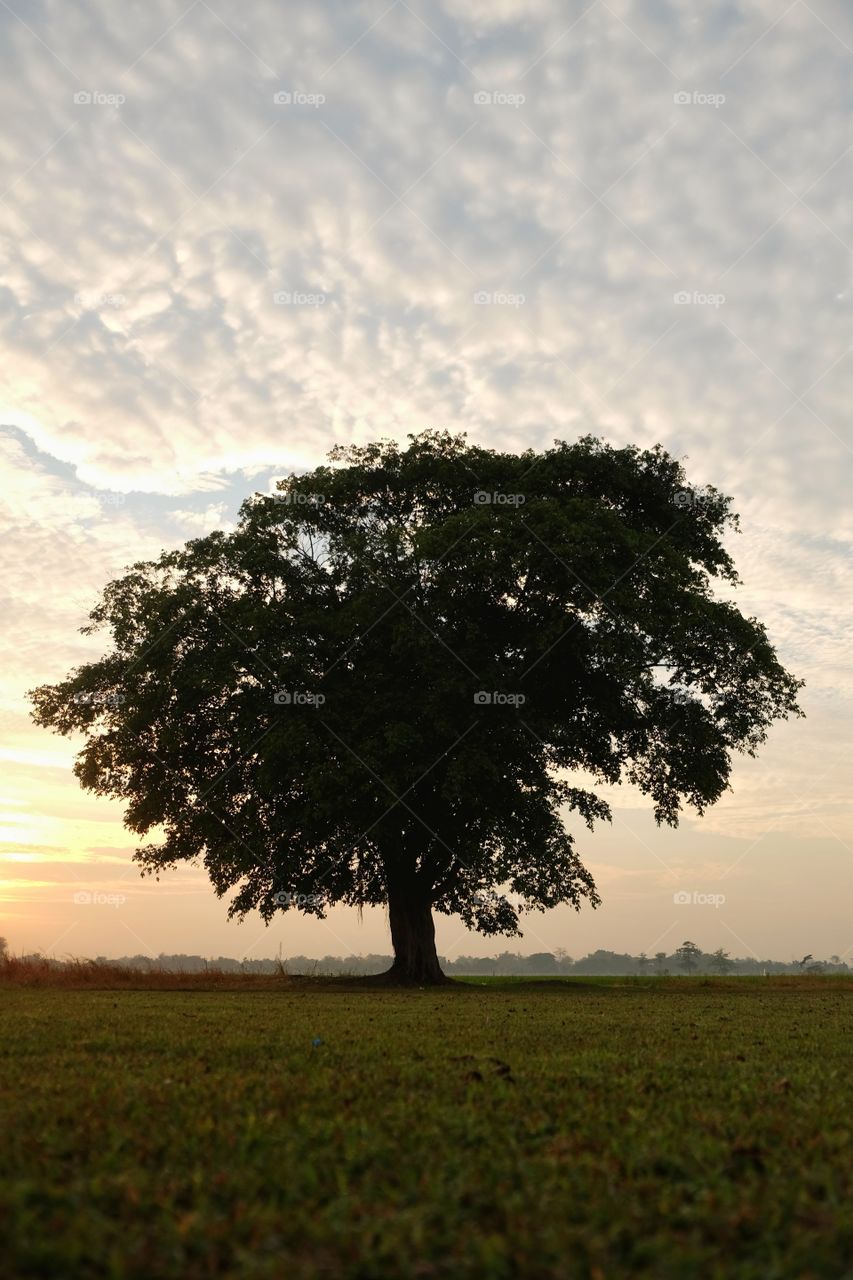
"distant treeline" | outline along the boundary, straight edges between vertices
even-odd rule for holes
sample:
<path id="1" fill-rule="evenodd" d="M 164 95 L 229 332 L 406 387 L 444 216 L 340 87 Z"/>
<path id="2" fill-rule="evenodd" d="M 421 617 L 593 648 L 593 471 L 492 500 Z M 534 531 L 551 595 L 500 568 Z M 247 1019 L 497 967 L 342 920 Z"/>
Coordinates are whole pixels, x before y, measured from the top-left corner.
<path id="1" fill-rule="evenodd" d="M 647 976 L 686 973 L 759 975 L 763 974 L 834 973 L 852 972 L 837 954 L 821 961 L 808 954 L 800 960 L 784 961 L 732 957 L 721 948 L 712 953 L 704 953 L 692 943 L 686 942 L 672 954 L 662 953 L 633 955 L 598 949 L 577 961 L 562 951 L 524 955 L 507 951 L 491 957 L 460 956 L 453 960 L 441 957 L 442 968 L 448 975 L 578 975 Z M 299 955 L 286 958 L 237 960 L 229 957 L 206 958 L 199 955 L 162 953 L 155 958 L 142 955 L 125 956 L 117 958 L 97 957 L 97 963 L 116 965 L 147 971 L 154 970 L 194 973 L 214 970 L 226 973 L 248 973 L 267 974 L 282 972 L 297 975 L 365 975 L 381 973 L 391 967 L 391 955 L 325 956 L 320 959 Z M 23 959 L 43 958 L 31 955 Z"/>

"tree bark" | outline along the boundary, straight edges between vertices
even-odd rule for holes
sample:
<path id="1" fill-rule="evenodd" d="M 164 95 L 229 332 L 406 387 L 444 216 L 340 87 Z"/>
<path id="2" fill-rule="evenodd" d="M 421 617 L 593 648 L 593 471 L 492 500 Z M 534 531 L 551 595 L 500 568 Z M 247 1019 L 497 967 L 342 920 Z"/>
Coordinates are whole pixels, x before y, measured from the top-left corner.
<path id="1" fill-rule="evenodd" d="M 394 952 L 394 963 L 384 976 L 390 981 L 422 986 L 443 984 L 450 981 L 440 968 L 435 946 L 435 932 L 430 903 L 403 889 L 389 887 L 388 900 L 390 927 Z"/>

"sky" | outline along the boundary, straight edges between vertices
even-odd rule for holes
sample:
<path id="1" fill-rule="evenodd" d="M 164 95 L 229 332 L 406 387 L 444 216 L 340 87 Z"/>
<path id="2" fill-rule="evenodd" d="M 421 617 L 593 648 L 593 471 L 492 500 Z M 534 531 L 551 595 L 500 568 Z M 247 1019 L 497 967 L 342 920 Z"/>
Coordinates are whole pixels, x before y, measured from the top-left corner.
<path id="1" fill-rule="evenodd" d="M 235 923 L 196 869 L 140 880 L 119 803 L 83 792 L 70 772 L 77 743 L 32 725 L 24 691 L 100 654 L 99 639 L 78 633 L 104 584 L 133 562 L 235 521 L 240 500 L 285 474 L 319 465 L 333 446 L 443 427 L 498 449 L 540 448 L 590 432 L 614 444 L 662 445 L 685 461 L 690 480 L 731 493 L 743 527 L 729 542 L 742 577 L 738 607 L 765 622 L 783 663 L 808 682 L 800 700 L 808 718 L 776 725 L 759 759 L 737 759 L 730 792 L 703 817 L 658 830 L 643 799 L 625 787 L 611 793 L 613 824 L 577 838 L 604 901 L 598 911 L 563 908 L 526 917 L 524 938 L 505 942 L 468 933 L 457 919 L 438 917 L 437 944 L 444 955 L 553 950 L 671 951 L 685 939 L 748 957 L 853 956 L 853 810 L 850 757 L 853 738 L 853 505 L 853 202 L 853 9 L 841 0 L 696 2 L 692 0 L 316 0 L 304 6 L 234 0 L 1 0 L 0 409 L 3 664 L 0 673 L 0 929 L 14 951 L 81 956 L 185 952 L 250 957 L 388 952 L 384 912 L 334 908 L 324 923 L 289 911 L 268 928 L 256 917 Z"/>

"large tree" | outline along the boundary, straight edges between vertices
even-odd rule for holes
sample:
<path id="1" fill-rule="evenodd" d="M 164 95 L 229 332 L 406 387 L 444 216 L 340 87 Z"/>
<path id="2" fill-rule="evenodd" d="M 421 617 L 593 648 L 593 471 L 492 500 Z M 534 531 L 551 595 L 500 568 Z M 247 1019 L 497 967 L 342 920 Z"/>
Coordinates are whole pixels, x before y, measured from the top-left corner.
<path id="1" fill-rule="evenodd" d="M 735 520 L 728 499 L 712 488 L 691 488 L 679 463 L 661 449 L 612 448 L 591 437 L 517 455 L 476 447 L 446 433 L 426 432 L 402 449 L 390 442 L 333 450 L 329 465 L 279 482 L 276 494 L 247 499 L 234 532 L 214 532 L 110 582 L 84 631 L 109 629 L 111 650 L 58 683 L 33 690 L 35 719 L 65 734 L 86 734 L 74 771 L 85 788 L 127 801 L 126 826 L 156 839 L 135 854 L 145 873 L 201 859 L 219 896 L 231 893 L 230 914 L 296 909 L 322 917 L 331 903 L 387 905 L 398 980 L 440 982 L 432 912 L 453 913 L 484 934 L 518 934 L 520 913 L 599 899 L 563 821 L 573 810 L 589 827 L 610 811 L 590 787 L 626 780 L 650 797 L 657 820 L 674 826 L 685 803 L 700 812 L 726 790 L 734 751 L 754 754 L 774 719 L 795 713 L 798 682 L 781 667 L 762 625 L 711 592 L 714 579 L 733 585 L 738 577 L 721 538 Z"/>

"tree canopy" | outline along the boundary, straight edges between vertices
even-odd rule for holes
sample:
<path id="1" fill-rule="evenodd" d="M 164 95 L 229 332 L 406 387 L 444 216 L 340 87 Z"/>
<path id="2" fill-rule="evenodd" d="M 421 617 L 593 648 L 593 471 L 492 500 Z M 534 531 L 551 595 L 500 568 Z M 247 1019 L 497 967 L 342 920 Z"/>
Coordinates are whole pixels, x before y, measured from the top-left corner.
<path id="1" fill-rule="evenodd" d="M 86 738 L 74 771 L 86 789 L 125 800 L 128 829 L 153 838 L 135 854 L 144 873 L 199 860 L 235 915 L 296 909 L 322 917 L 331 904 L 388 905 L 397 978 L 438 982 L 432 912 L 453 913 L 484 934 L 515 934 L 523 912 L 600 901 L 563 818 L 574 811 L 588 826 L 610 814 L 594 785 L 629 781 L 650 799 L 657 821 L 675 825 L 685 804 L 700 813 L 727 789 L 734 752 L 756 753 L 774 719 L 797 713 L 797 680 L 782 668 L 762 624 L 713 594 L 714 581 L 738 582 L 723 534 L 737 523 L 727 496 L 688 484 L 682 465 L 662 449 L 614 448 L 590 436 L 540 452 L 500 453 L 443 432 L 425 432 L 401 447 L 391 441 L 335 449 L 328 465 L 279 481 L 276 494 L 249 497 L 232 532 L 214 532 L 133 568 L 107 586 L 84 631 L 109 633 L 109 652 L 32 695 L 37 723 Z"/>

